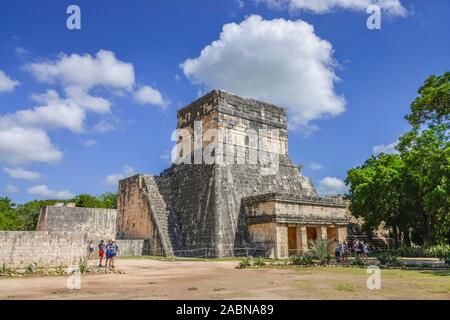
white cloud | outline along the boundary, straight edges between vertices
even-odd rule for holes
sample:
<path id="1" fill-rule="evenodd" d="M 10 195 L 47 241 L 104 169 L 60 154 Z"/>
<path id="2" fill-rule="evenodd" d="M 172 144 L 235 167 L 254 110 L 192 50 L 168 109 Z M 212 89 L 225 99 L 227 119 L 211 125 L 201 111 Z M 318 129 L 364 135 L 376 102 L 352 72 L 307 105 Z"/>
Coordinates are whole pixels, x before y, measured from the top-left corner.
<path id="1" fill-rule="evenodd" d="M 75 103 L 81 107 L 93 112 L 100 113 L 110 113 L 111 102 L 103 97 L 95 97 L 88 94 L 82 87 L 76 86 L 70 86 L 65 88 L 65 91 L 68 97 L 70 97 L 73 101 Z"/>
<path id="2" fill-rule="evenodd" d="M 4 162 L 12 164 L 22 164 L 36 161 L 39 162 L 54 162 L 60 160 L 62 157 L 62 152 L 57 149 L 51 142 L 46 132 L 40 129 L 16 127 L 2 128 L 1 121 L 0 122 L 0 162 Z"/>
<path id="3" fill-rule="evenodd" d="M 7 115 L 2 118 L 5 120 L 9 120 L 23 127 L 37 127 L 44 128 L 47 130 L 63 128 L 76 132 L 80 132 L 84 131 L 84 122 L 86 114 L 84 110 L 70 99 L 62 99 L 55 90 L 48 90 L 45 94 L 33 95 L 32 99 L 44 105 L 37 106 L 32 109 L 28 109 L 20 110 L 13 114 Z"/>
<path id="4" fill-rule="evenodd" d="M 92 139 L 90 139 L 83 142 L 83 144 L 84 146 L 89 147 L 93 146 L 97 144 L 97 141 Z"/>
<path id="5" fill-rule="evenodd" d="M 348 190 L 347 186 L 346 186 L 344 181 L 338 178 L 334 177 L 326 177 L 322 179 L 320 179 L 318 185 L 318 192 L 324 195 L 332 195 L 343 194 L 347 192 Z"/>
<path id="6" fill-rule="evenodd" d="M 14 88 L 20 84 L 18 81 L 12 79 L 1 70 L 0 71 L 0 93 L 5 92 L 10 92 L 14 90 Z"/>
<path id="7" fill-rule="evenodd" d="M 66 129 L 76 133 L 86 132 L 85 122 L 89 112 L 106 115 L 91 129 L 95 131 L 104 132 L 118 128 L 119 123 L 114 116 L 109 115 L 111 111 L 111 102 L 103 97 L 91 95 L 89 91 L 95 87 L 114 89 L 113 94 L 127 93 L 129 98 L 134 95 L 135 77 L 133 64 L 124 62 L 116 58 L 112 51 L 100 50 L 95 56 L 74 54 L 68 55 L 62 53 L 54 60 L 47 60 L 25 65 L 24 69 L 32 74 L 38 81 L 57 85 L 61 87 L 64 93 L 60 95 L 55 89 L 51 89 L 42 94 L 34 94 L 30 98 L 38 104 L 31 108 L 19 110 L 13 113 L 0 115 L 0 161 L 15 164 L 37 161 L 48 162 L 58 160 L 62 157 L 62 153 L 51 143 L 48 132 L 55 129 Z M 166 103 L 159 91 L 144 85 L 145 89 L 139 96 L 144 103 L 153 103 L 162 105 Z M 0 69 L 0 91 L 3 73 Z"/>
<path id="8" fill-rule="evenodd" d="M 135 90 L 134 96 L 137 102 L 138 102 L 142 104 L 147 104 L 156 105 L 162 107 L 166 107 L 168 103 L 163 97 L 162 95 L 159 91 L 155 89 L 150 86 L 143 86 L 136 91 Z"/>
<path id="9" fill-rule="evenodd" d="M 355 11 L 362 11 L 366 12 L 367 8 L 371 5 L 377 5 L 384 11 L 393 16 L 404 16 L 407 14 L 407 10 L 403 6 L 400 0 L 253 0 L 258 3 L 266 3 L 270 8 L 287 9 L 292 12 L 306 11 L 321 14 L 327 13 L 336 9 L 343 9 Z"/>
<path id="10" fill-rule="evenodd" d="M 105 185 L 112 186 L 117 186 L 119 181 L 126 178 L 131 176 L 135 174 L 135 170 L 131 167 L 127 165 L 126 164 L 123 168 L 123 173 L 117 173 L 109 175 L 105 178 L 104 183 Z"/>
<path id="11" fill-rule="evenodd" d="M 87 90 L 98 85 L 131 90 L 135 82 L 134 68 L 132 64 L 118 60 L 113 52 L 104 50 L 100 50 L 94 57 L 89 54 L 80 55 L 76 54 L 67 55 L 63 53 L 59 55 L 57 60 L 53 61 L 48 60 L 43 62 L 27 64 L 24 69 L 29 71 L 35 76 L 37 80 L 42 82 L 53 83 L 57 80 L 61 82 L 64 86 L 75 86 L 83 88 Z"/>
<path id="12" fill-rule="evenodd" d="M 235 0 L 235 2 L 238 6 L 241 10 L 245 5 L 244 1 L 242 0 Z"/>
<path id="13" fill-rule="evenodd" d="M 329 42 L 320 38 L 315 34 L 313 26 L 303 21 L 291 21 L 283 19 L 263 20 L 260 16 L 252 15 L 239 24 L 231 23 L 224 25 L 220 38 L 204 48 L 199 57 L 185 60 L 181 66 L 185 74 L 193 83 L 202 84 L 211 89 L 223 89 L 240 95 L 264 100 L 287 108 L 290 125 L 294 127 L 311 127 L 310 122 L 315 119 L 323 118 L 327 116 L 337 116 L 345 110 L 345 101 L 344 97 L 337 95 L 334 88 L 334 83 L 339 80 L 334 71 L 336 63 L 333 57 L 333 47 Z"/>
<path id="14" fill-rule="evenodd" d="M 395 149 L 396 145 L 397 147 L 398 141 L 396 141 L 386 145 L 382 144 L 383 145 L 377 145 L 372 148 L 372 153 L 375 155 L 377 155 L 381 153 L 389 154 L 393 154 L 399 152 Z"/>
<path id="15" fill-rule="evenodd" d="M 73 198 L 75 195 L 72 193 L 66 190 L 62 191 L 57 191 L 49 189 L 46 185 L 37 185 L 27 189 L 27 193 L 33 195 L 35 195 L 43 197 L 50 197 L 54 198 L 63 199 Z"/>
<path id="16" fill-rule="evenodd" d="M 313 162 L 309 164 L 309 168 L 312 170 L 315 170 L 316 171 L 324 169 L 324 166 L 320 164 Z"/>
<path id="17" fill-rule="evenodd" d="M 14 193 L 18 193 L 19 191 L 19 189 L 15 186 L 11 185 L 7 185 L 4 190 L 6 194 L 7 193 L 11 194 Z"/>
<path id="18" fill-rule="evenodd" d="M 123 127 L 126 122 L 121 121 L 120 119 L 114 116 L 107 116 L 109 117 L 105 117 L 100 120 L 93 126 L 92 131 L 95 132 L 104 133 L 110 131 L 116 130 Z"/>
<path id="19" fill-rule="evenodd" d="M 166 164 L 171 165 L 172 163 L 171 155 L 170 154 L 168 150 L 163 150 L 163 152 L 160 157 L 160 159 L 164 161 Z"/>
<path id="20" fill-rule="evenodd" d="M 39 173 L 35 172 L 23 169 L 24 168 L 12 168 L 4 167 L 3 170 L 5 172 L 12 178 L 29 180 L 33 180 L 41 178 L 43 176 Z"/>
<path id="21" fill-rule="evenodd" d="M 18 57 L 22 57 L 30 52 L 24 48 L 19 46 L 14 49 L 15 53 Z"/>

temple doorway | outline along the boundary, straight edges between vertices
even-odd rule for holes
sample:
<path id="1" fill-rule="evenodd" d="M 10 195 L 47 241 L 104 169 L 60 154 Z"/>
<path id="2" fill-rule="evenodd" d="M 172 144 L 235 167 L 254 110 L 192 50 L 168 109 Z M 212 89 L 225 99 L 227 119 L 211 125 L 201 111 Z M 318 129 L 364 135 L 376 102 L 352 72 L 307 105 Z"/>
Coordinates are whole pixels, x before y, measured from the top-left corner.
<path id="1" fill-rule="evenodd" d="M 327 239 L 330 241 L 340 240 L 338 238 L 338 228 L 334 227 L 330 227 L 328 228 L 327 229 Z"/>
<path id="2" fill-rule="evenodd" d="M 288 250 L 289 256 L 295 255 L 298 254 L 297 241 L 297 228 L 295 227 L 288 227 Z"/>
<path id="3" fill-rule="evenodd" d="M 308 247 L 310 247 L 310 240 L 316 240 L 317 238 L 317 229 L 314 227 L 308 227 L 306 228 L 307 232 L 307 237 Z"/>

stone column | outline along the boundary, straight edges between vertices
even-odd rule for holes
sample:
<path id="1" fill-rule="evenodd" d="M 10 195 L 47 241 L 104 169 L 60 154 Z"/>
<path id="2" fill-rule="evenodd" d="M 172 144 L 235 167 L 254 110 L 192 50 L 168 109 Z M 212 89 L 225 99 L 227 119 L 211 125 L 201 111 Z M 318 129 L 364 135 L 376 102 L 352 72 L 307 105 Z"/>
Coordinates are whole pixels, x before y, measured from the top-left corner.
<path id="1" fill-rule="evenodd" d="M 301 232 L 301 228 L 302 227 L 298 226 L 296 228 L 296 255 L 298 255 L 301 251 L 302 253 L 302 245 Z"/>
<path id="2" fill-rule="evenodd" d="M 288 230 L 287 225 L 277 225 L 276 228 L 276 250 L 275 257 L 278 259 L 287 258 L 289 257 L 288 250 Z"/>
<path id="3" fill-rule="evenodd" d="M 317 227 L 317 235 L 318 239 L 322 239 L 323 240 L 327 239 L 327 228 L 322 226 L 321 227 Z"/>
<path id="4" fill-rule="evenodd" d="M 337 228 L 337 232 L 338 238 L 340 242 L 347 241 L 347 227 L 345 226 L 341 226 Z"/>
<path id="5" fill-rule="evenodd" d="M 298 237 L 300 240 L 300 245 L 297 247 L 300 248 L 302 252 L 307 252 L 308 250 L 308 246 L 307 231 L 306 226 L 299 226 L 297 229 Z"/>

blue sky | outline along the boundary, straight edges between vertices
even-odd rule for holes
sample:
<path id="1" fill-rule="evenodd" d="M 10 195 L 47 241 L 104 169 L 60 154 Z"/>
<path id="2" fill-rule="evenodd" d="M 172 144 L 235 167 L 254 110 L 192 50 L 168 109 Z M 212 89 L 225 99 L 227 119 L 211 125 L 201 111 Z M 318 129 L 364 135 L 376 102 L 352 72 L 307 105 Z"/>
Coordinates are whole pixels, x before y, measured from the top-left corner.
<path id="1" fill-rule="evenodd" d="M 325 8 L 297 7 L 289 0 L 262 0 L 128 1 L 77 1 L 1 1 L 0 10 L 0 195 L 11 197 L 16 202 L 86 193 L 97 194 L 116 189 L 114 181 L 133 172 L 158 174 L 168 166 L 165 155 L 172 149 L 170 134 L 176 126 L 176 110 L 197 98 L 199 94 L 219 85 L 230 91 L 263 99 L 287 107 L 290 124 L 289 149 L 291 160 L 304 166 L 304 174 L 311 177 L 322 193 L 343 192 L 342 182 L 349 168 L 359 165 L 376 150 L 388 149 L 408 127 L 404 117 L 418 88 L 429 74 L 441 74 L 450 68 L 450 0 L 423 1 L 389 0 L 398 7 L 381 7 L 381 30 L 369 30 L 366 25 L 368 15 L 362 7 L 327 7 L 328 0 L 323 1 Z M 81 7 L 81 30 L 68 30 L 66 9 L 71 3 Z M 52 120 L 60 105 L 69 101 L 74 104 L 65 114 L 68 118 Z M 218 39 L 220 44 L 201 55 L 203 49 Z M 81 60 L 95 67 L 86 69 L 77 65 Z M 362 6 L 372 0 L 360 0 Z M 244 49 L 250 56 L 241 56 Z"/>

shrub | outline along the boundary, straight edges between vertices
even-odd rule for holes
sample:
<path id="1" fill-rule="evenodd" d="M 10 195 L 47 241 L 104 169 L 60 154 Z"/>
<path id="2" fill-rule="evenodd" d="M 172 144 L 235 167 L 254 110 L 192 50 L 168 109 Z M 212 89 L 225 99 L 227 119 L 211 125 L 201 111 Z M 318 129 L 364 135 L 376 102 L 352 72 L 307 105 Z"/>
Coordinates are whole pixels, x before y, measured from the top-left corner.
<path id="1" fill-rule="evenodd" d="M 435 245 L 431 246 L 422 246 L 424 247 L 417 246 L 413 246 L 409 247 L 405 246 L 402 246 L 388 250 L 392 254 L 403 257 L 439 257 L 437 258 L 448 256 L 450 253 L 450 245 Z"/>
<path id="2" fill-rule="evenodd" d="M 321 264 L 327 264 L 331 260 L 331 256 L 329 252 L 329 246 L 330 242 L 328 240 L 324 239 L 318 239 L 316 240 L 311 240 L 310 243 L 311 248 L 311 252 L 315 258 L 316 257 L 319 260 Z"/>
<path id="3" fill-rule="evenodd" d="M 88 263 L 87 263 L 86 259 L 80 259 L 79 264 L 79 270 L 81 274 L 85 273 L 89 271 Z"/>
<path id="4" fill-rule="evenodd" d="M 435 245 L 429 247 L 425 250 L 428 257 L 437 257 L 443 260 L 450 255 L 450 245 Z"/>
<path id="5" fill-rule="evenodd" d="M 265 265 L 266 265 L 265 259 L 262 257 L 256 257 L 254 260 L 254 265 L 260 267 L 264 266 Z"/>
<path id="6" fill-rule="evenodd" d="M 380 262 L 381 265 L 392 266 L 401 266 L 403 265 L 403 261 L 395 254 L 393 252 L 385 251 L 386 252 L 381 252 L 377 257 Z"/>
<path id="7" fill-rule="evenodd" d="M 350 265 L 357 266 L 366 266 L 364 265 L 368 264 L 359 257 L 356 257 L 354 261 L 353 259 L 350 263 Z"/>
<path id="8" fill-rule="evenodd" d="M 439 257 L 439 259 L 445 263 L 449 266 L 450 266 L 450 252 L 448 253 L 442 253 Z"/>
<path id="9" fill-rule="evenodd" d="M 0 269 L 0 274 L 4 274 L 13 273 L 14 271 L 14 270 L 8 267 L 7 266 L 5 263 L 3 263 L 1 268 Z"/>
<path id="10" fill-rule="evenodd" d="M 250 259 L 247 257 L 243 257 L 245 258 L 242 258 L 239 264 L 239 266 L 242 270 L 243 269 L 247 268 L 251 266 Z"/>
<path id="11" fill-rule="evenodd" d="M 290 259 L 292 264 L 295 265 L 313 265 L 313 258 L 310 254 L 304 253 L 302 255 L 294 256 Z"/>
<path id="12" fill-rule="evenodd" d="M 26 275 L 36 274 L 38 270 L 38 267 L 36 262 L 34 263 L 32 263 L 27 266 L 25 272 Z"/>

